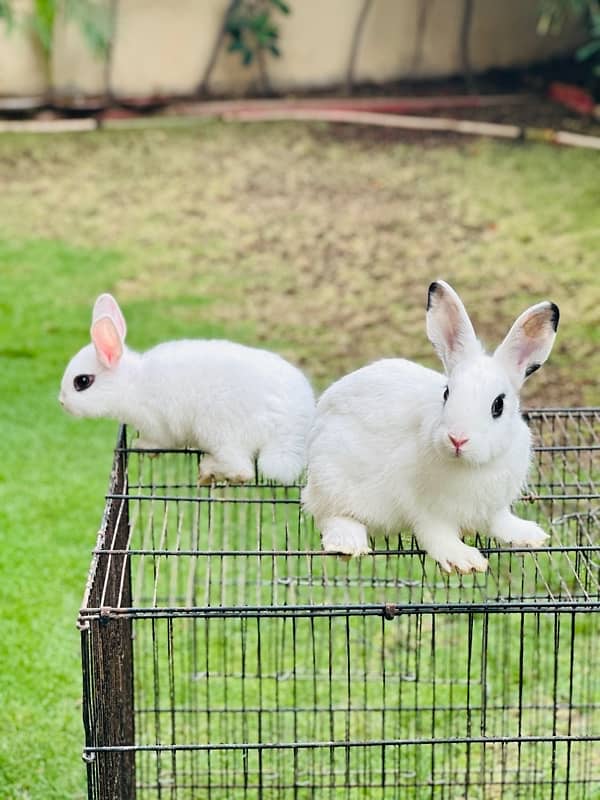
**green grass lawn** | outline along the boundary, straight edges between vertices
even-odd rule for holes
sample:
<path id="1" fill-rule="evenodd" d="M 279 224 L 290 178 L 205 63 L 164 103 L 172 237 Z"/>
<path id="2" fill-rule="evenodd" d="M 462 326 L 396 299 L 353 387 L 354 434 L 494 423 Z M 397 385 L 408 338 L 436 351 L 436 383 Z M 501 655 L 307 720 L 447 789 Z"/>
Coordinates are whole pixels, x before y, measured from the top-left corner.
<path id="1" fill-rule="evenodd" d="M 76 421 L 63 415 L 55 398 L 66 360 L 87 341 L 91 303 L 100 291 L 114 291 L 126 312 L 131 346 L 142 349 L 169 337 L 222 336 L 275 347 L 308 369 L 317 387 L 379 355 L 403 354 L 435 365 L 424 331 L 424 296 L 430 279 L 446 276 L 462 294 L 479 331 L 494 345 L 525 305 L 550 296 L 563 311 L 557 344 L 548 366 L 533 378 L 527 396 L 532 404 L 598 404 L 600 286 L 597 275 L 600 211 L 597 154 L 473 141 L 458 147 L 340 141 L 326 126 L 243 126 L 202 123 L 180 129 L 43 137 L 0 137 L 0 332 L 2 461 L 0 465 L 0 604 L 0 796 L 9 800 L 63 800 L 84 797 L 79 636 L 75 624 L 107 484 L 116 427 L 107 421 Z"/>

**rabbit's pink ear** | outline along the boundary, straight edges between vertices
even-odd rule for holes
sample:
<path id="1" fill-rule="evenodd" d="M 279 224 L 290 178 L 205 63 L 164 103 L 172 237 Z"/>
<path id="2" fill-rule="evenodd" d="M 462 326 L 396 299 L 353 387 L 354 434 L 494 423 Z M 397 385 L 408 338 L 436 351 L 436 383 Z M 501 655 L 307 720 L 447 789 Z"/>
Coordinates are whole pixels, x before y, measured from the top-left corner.
<path id="1" fill-rule="evenodd" d="M 494 353 L 494 359 L 501 363 L 508 373 L 512 383 L 518 389 L 526 379 L 546 361 L 551 351 L 555 338 L 560 316 L 558 307 L 553 302 L 545 301 L 530 307 L 518 317 L 505 338 Z"/>
<path id="2" fill-rule="evenodd" d="M 444 365 L 446 373 L 450 373 L 457 363 L 465 358 L 482 352 L 482 348 L 476 337 L 474 329 L 464 306 L 457 293 L 445 282 L 440 280 L 432 283 L 429 288 L 428 293 L 426 323 L 427 335 Z"/>
<path id="3" fill-rule="evenodd" d="M 125 319 L 117 302 L 113 296 L 106 292 L 98 297 L 94 305 L 92 317 L 92 324 L 102 317 L 110 317 L 112 320 L 122 340 L 125 341 L 127 330 Z"/>
<path id="4" fill-rule="evenodd" d="M 94 321 L 91 328 L 91 337 L 99 360 L 106 368 L 113 368 L 118 364 L 123 352 L 123 341 L 116 327 L 112 317 L 104 316 Z"/>

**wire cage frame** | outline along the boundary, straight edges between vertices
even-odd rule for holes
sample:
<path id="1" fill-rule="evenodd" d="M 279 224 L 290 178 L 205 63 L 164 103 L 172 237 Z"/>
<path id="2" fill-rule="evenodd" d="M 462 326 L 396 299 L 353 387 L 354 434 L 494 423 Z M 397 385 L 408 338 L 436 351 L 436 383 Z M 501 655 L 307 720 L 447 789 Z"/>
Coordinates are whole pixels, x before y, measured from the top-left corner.
<path id="1" fill-rule="evenodd" d="M 197 486 L 200 451 L 141 451 L 128 445 L 126 428 L 120 429 L 104 514 L 78 620 L 82 653 L 85 748 L 89 800 L 236 800 L 241 798 L 455 800 L 598 800 L 600 788 L 600 408 L 535 410 L 525 413 L 534 437 L 534 456 L 528 488 L 517 505 L 519 515 L 538 520 L 552 536 L 546 546 L 534 550 L 500 547 L 484 537 L 474 537 L 490 562 L 487 574 L 445 575 L 406 533 L 374 539 L 372 555 L 349 561 L 321 551 L 319 535 L 300 507 L 301 485 L 282 486 L 256 479 L 252 484 Z"/>

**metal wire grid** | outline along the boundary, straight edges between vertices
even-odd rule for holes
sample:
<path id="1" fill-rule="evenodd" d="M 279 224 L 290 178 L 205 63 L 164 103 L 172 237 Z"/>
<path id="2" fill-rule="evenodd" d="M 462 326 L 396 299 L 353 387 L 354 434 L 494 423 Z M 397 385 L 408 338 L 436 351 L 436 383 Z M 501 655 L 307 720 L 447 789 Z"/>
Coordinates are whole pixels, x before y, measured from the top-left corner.
<path id="1" fill-rule="evenodd" d="M 552 528 L 550 546 L 534 553 L 507 552 L 482 541 L 490 560 L 489 574 L 445 577 L 404 535 L 375 542 L 375 556 L 347 563 L 319 551 L 318 537 L 299 509 L 299 487 L 256 486 L 196 488 L 199 453 L 164 454 L 156 460 L 127 449 L 123 439 L 117 454 L 126 470 L 127 483 L 111 487 L 104 521 L 130 515 L 125 540 L 106 548 L 101 535 L 80 619 L 85 663 L 93 662 L 95 621 L 117 619 L 135 625 L 135 729 L 116 742 L 97 736 L 97 686 L 86 675 L 90 797 L 127 796 L 94 794 L 94 773 L 102 759 L 114 758 L 113 769 L 136 771 L 138 798 L 246 797 L 569 798 L 600 797 L 600 693 L 593 666 L 598 650 L 600 595 L 600 546 L 597 541 L 600 412 L 592 410 L 530 412 L 529 417 L 536 436 L 536 459 L 528 494 L 520 510 Z"/>

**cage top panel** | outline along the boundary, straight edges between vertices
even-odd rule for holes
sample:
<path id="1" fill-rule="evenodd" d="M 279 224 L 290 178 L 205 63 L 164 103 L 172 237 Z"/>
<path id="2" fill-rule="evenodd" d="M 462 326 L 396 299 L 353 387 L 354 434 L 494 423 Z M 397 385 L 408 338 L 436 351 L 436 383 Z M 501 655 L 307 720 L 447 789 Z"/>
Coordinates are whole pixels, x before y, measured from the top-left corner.
<path id="1" fill-rule="evenodd" d="M 320 550 L 320 538 L 311 518 L 303 513 L 300 500 L 301 485 L 280 486 L 258 480 L 249 485 L 198 487 L 198 466 L 203 454 L 193 451 L 163 452 L 154 456 L 127 447 L 124 429 L 119 440 L 103 521 L 91 567 L 80 622 L 113 615 L 138 616 L 208 615 L 219 616 L 352 614 L 392 616 L 420 611 L 445 612 L 489 611 L 600 610 L 600 409 L 537 410 L 527 413 L 536 446 L 528 486 L 516 510 L 522 516 L 535 519 L 551 534 L 548 546 L 534 551 L 502 548 L 478 534 L 472 539 L 487 554 L 490 566 L 487 574 L 446 575 L 418 547 L 407 532 L 372 539 L 373 555 L 347 561 Z"/>

